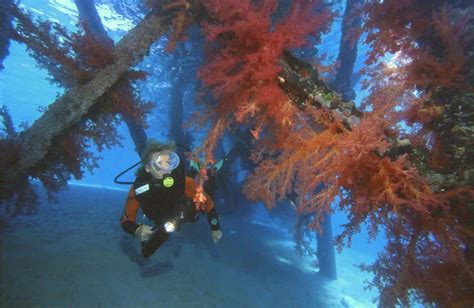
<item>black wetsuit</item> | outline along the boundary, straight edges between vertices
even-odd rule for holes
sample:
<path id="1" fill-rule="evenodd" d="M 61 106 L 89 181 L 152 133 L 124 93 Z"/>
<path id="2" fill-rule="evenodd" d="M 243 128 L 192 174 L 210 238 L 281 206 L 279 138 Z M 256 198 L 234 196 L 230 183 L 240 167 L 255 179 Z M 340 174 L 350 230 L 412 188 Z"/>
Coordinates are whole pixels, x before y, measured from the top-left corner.
<path id="1" fill-rule="evenodd" d="M 198 217 L 204 211 L 197 211 L 192 199 L 194 192 L 194 181 L 190 178 L 185 176 L 183 169 L 178 167 L 169 175 L 164 175 L 162 179 L 156 179 L 142 168 L 138 175 L 132 188 L 131 188 L 124 212 L 121 221 L 122 228 L 128 233 L 134 235 L 139 225 L 135 222 L 138 205 L 142 210 L 147 218 L 154 222 L 157 229 L 158 229 L 151 239 L 142 243 L 142 253 L 144 257 L 149 257 L 169 238 L 170 234 L 164 228 L 164 223 L 168 221 L 175 221 L 178 231 L 180 224 L 187 222 L 195 222 Z M 219 230 L 220 228 L 218 216 L 211 198 L 208 196 L 207 206 L 206 210 L 208 221 L 212 230 Z"/>

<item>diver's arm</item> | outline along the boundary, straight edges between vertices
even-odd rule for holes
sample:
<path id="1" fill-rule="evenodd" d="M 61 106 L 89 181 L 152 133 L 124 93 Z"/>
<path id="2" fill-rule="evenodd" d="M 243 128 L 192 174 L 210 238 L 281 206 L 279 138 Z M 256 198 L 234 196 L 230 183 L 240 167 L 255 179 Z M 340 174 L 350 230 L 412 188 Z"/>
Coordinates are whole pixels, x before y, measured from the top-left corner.
<path id="1" fill-rule="evenodd" d="M 125 206 L 124 212 L 122 216 L 120 221 L 122 229 L 129 234 L 134 235 L 139 226 L 136 222 L 136 219 L 139 208 L 139 203 L 135 197 L 135 193 L 133 187 L 132 187 L 129 192 Z"/>
<path id="2" fill-rule="evenodd" d="M 196 188 L 195 183 L 193 179 L 189 177 L 185 177 L 185 192 L 186 196 L 192 200 L 193 199 L 196 192 Z M 211 197 L 205 192 L 204 193 L 206 200 L 204 204 L 205 210 L 207 212 L 211 211 L 214 207 L 214 203 Z"/>
<path id="3" fill-rule="evenodd" d="M 220 223 L 219 218 L 217 214 L 217 212 L 214 208 L 207 212 L 207 219 L 209 224 L 212 231 L 220 230 Z"/>
<path id="4" fill-rule="evenodd" d="M 212 239 L 215 244 L 222 238 L 223 233 L 221 230 L 219 218 L 217 214 L 216 208 L 212 208 L 211 210 L 207 212 L 207 219 L 211 229 L 211 235 Z"/>
<path id="5" fill-rule="evenodd" d="M 210 226 L 212 231 L 220 230 L 219 218 L 212 199 L 205 191 L 204 194 L 206 198 L 205 207 L 207 215 L 208 222 Z M 195 190 L 195 184 L 193 179 L 189 177 L 186 177 L 185 193 L 187 197 L 191 199 L 193 198 L 196 191 Z"/>

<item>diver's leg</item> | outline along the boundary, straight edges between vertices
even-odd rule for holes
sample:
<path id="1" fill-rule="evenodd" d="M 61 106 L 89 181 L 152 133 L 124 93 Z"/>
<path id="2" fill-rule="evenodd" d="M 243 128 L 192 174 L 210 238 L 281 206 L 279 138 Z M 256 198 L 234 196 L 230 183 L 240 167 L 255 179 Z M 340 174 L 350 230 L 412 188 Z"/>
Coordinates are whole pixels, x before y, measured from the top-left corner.
<path id="1" fill-rule="evenodd" d="M 141 252 L 143 256 L 143 257 L 147 258 L 154 254 L 157 249 L 170 237 L 170 234 L 166 232 L 163 228 L 160 228 L 153 236 L 151 239 L 146 242 L 142 243 L 142 247 Z"/>
<path id="2" fill-rule="evenodd" d="M 193 223 L 196 222 L 200 214 L 195 208 L 195 206 L 193 202 L 186 202 L 182 212 L 184 217 L 183 218 L 183 222 L 189 222 Z"/>

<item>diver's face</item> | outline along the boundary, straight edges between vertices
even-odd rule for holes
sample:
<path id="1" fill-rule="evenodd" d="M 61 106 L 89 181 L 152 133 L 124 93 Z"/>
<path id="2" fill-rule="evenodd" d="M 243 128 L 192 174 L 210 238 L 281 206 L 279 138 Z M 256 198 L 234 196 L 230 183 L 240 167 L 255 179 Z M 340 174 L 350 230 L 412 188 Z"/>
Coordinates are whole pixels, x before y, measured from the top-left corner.
<path id="1" fill-rule="evenodd" d="M 174 152 L 170 150 L 163 150 L 165 151 L 154 152 L 150 157 L 150 159 L 146 166 L 146 171 L 152 174 L 156 179 L 162 179 L 165 174 L 170 174 L 180 164 L 180 160 L 178 155 Z"/>
<path id="2" fill-rule="evenodd" d="M 156 153 L 152 155 L 152 157 L 148 163 L 145 168 L 147 172 L 151 173 L 152 176 L 157 179 L 162 179 L 164 174 L 165 174 L 165 170 L 160 170 L 162 169 L 157 168 L 157 164 L 154 162 L 156 158 L 156 155 L 154 155 L 158 153 Z M 161 155 L 160 160 L 163 161 L 167 159 L 162 156 L 166 156 L 165 155 Z"/>
<path id="3" fill-rule="evenodd" d="M 161 166 L 160 167 L 164 170 L 171 170 L 171 160 L 170 155 L 166 154 L 162 154 L 155 158 L 155 165 Z"/>
<path id="4" fill-rule="evenodd" d="M 150 161 L 148 163 L 145 168 L 147 172 L 151 173 L 154 178 L 158 179 L 162 179 L 164 175 L 164 174 L 169 173 L 170 165 L 170 156 L 167 154 L 163 154 L 159 155 L 159 152 L 152 154 Z M 157 166 L 163 167 L 163 169 L 162 169 Z"/>

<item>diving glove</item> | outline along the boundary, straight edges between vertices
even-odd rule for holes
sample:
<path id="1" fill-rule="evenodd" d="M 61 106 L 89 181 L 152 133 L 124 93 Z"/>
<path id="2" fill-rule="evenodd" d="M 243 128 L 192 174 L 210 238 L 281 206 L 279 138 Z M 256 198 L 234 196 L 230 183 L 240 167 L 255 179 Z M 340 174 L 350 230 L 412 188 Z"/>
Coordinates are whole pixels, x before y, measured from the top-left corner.
<path id="1" fill-rule="evenodd" d="M 217 243 L 220 239 L 221 239 L 223 234 L 221 230 L 219 229 L 217 230 L 212 230 L 211 232 L 212 240 L 213 240 L 216 245 Z"/>
<path id="2" fill-rule="evenodd" d="M 153 235 L 156 231 L 150 226 L 143 224 L 136 229 L 135 233 L 135 237 L 142 242 L 148 241 Z"/>

